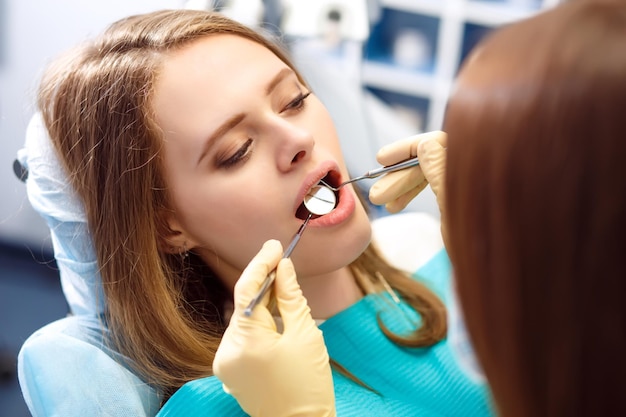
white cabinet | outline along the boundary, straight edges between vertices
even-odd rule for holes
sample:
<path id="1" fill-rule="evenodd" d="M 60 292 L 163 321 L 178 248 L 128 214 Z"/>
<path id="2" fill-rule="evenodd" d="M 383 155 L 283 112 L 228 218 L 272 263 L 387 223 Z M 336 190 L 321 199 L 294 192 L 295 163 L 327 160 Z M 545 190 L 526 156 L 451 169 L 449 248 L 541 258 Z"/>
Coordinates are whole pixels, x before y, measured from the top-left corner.
<path id="1" fill-rule="evenodd" d="M 361 74 L 363 85 L 405 117 L 419 131 L 441 129 L 446 103 L 452 82 L 462 61 L 475 44 L 493 28 L 530 16 L 558 2 L 554 0 L 379 0 L 382 7 L 380 18 L 374 27 L 364 47 Z"/>

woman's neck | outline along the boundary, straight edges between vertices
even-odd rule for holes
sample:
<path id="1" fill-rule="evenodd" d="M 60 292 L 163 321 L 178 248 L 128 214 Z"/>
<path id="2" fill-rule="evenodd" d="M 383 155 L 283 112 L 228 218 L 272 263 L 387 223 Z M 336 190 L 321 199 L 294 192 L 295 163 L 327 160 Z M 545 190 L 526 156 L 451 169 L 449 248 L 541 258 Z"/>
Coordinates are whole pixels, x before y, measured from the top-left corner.
<path id="1" fill-rule="evenodd" d="M 311 310 L 312 317 L 316 319 L 326 319 L 336 314 L 352 305 L 363 297 L 363 293 L 361 289 L 357 284 L 355 279 L 351 271 L 347 266 L 331 273 L 299 279 L 300 286 Z"/>

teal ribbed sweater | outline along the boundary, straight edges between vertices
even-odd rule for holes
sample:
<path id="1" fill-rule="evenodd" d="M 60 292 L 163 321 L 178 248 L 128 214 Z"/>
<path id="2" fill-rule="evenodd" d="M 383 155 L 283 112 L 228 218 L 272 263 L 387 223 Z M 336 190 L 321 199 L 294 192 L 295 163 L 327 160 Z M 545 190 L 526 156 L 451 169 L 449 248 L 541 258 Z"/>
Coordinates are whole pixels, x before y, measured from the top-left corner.
<path id="1" fill-rule="evenodd" d="M 485 385 L 474 383 L 459 369 L 446 339 L 429 348 L 403 348 L 389 341 L 381 331 L 376 321 L 376 313 L 380 311 L 386 326 L 397 333 L 413 328 L 420 317 L 406 305 L 396 305 L 388 295 L 368 295 L 352 306 L 320 324 L 330 356 L 379 393 L 375 393 L 358 385 L 340 374 L 333 371 L 338 417 L 357 416 L 464 416 L 489 416 L 493 414 L 489 393 Z M 157 416 L 246 416 L 232 396 L 223 392 L 221 383 L 215 376 L 188 382 L 173 395 Z M 416 278 L 422 280 L 448 304 L 449 299 L 451 268 L 446 254 L 443 250 L 417 272 Z"/>

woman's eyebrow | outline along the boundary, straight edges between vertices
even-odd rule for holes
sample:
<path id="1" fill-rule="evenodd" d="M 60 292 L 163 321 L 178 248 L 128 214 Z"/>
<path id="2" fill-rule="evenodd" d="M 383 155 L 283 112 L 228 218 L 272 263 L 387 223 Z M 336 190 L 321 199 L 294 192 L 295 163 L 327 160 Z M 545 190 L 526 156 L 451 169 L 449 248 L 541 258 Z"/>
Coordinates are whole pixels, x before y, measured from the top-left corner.
<path id="1" fill-rule="evenodd" d="M 219 137 L 224 135 L 230 130 L 236 126 L 244 119 L 245 115 L 244 113 L 238 113 L 227 120 L 218 127 L 209 137 L 204 143 L 202 150 L 195 166 L 199 165 L 210 149 L 212 145 Z"/>
<path id="2" fill-rule="evenodd" d="M 293 74 L 295 74 L 293 70 L 292 69 L 287 67 L 280 70 L 267 86 L 265 91 L 267 95 L 271 94 L 271 93 L 276 87 L 279 83 L 289 76 Z"/>
<path id="3" fill-rule="evenodd" d="M 213 134 L 211 134 L 204 144 L 196 164 L 199 165 L 206 155 L 217 138 L 224 135 L 242 121 L 245 117 L 245 113 L 238 113 L 227 120 L 218 127 Z M 291 75 L 295 75 L 294 71 L 291 68 L 288 67 L 281 69 L 267 85 L 264 92 L 269 95 L 283 80 Z"/>

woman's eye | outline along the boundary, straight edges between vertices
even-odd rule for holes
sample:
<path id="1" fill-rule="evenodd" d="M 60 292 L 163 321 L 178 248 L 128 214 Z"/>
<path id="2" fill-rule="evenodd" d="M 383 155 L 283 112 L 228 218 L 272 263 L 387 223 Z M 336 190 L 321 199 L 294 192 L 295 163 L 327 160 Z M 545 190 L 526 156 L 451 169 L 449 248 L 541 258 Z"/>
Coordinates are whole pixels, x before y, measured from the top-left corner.
<path id="1" fill-rule="evenodd" d="M 251 146 L 253 141 L 250 138 L 230 156 L 221 157 L 217 157 L 216 164 L 218 168 L 230 168 L 235 166 L 243 162 L 249 158 L 251 154 Z"/>
<path id="2" fill-rule="evenodd" d="M 307 92 L 305 93 L 301 93 L 285 107 L 283 111 L 294 110 L 300 110 L 304 108 L 305 104 L 305 100 L 310 96 L 311 92 Z"/>

